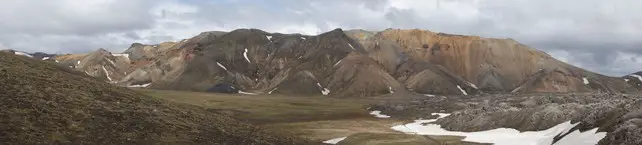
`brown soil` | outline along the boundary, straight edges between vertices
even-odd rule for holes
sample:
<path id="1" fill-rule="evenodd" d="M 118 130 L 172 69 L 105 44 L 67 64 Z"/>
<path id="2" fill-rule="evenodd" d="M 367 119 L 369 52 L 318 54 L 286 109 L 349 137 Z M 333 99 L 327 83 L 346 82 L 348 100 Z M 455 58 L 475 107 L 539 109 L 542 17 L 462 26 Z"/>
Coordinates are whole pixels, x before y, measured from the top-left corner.
<path id="1" fill-rule="evenodd" d="M 50 62 L 44 62 L 4 53 L 0 53 L 0 100 L 0 144 L 235 144 L 316 144 L 308 141 L 285 136 L 243 123 L 237 121 L 227 116 L 206 110 L 200 107 L 169 102 L 150 97 L 125 88 L 119 88 L 95 79 L 80 72 L 56 65 Z"/>

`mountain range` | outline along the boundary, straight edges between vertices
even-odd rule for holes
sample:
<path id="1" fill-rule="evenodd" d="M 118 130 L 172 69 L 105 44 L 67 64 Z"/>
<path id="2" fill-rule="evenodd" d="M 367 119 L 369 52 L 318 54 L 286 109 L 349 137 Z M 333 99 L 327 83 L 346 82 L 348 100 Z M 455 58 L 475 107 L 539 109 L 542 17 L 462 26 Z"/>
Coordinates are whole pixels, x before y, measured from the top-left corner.
<path id="1" fill-rule="evenodd" d="M 78 54 L 51 55 L 42 53 L 32 54 L 10 50 L 5 51 L 41 60 L 54 61 L 63 66 L 69 67 L 118 86 L 176 90 L 205 91 L 218 84 L 226 84 L 246 94 L 270 94 L 325 95 L 341 97 L 366 97 L 392 94 L 423 95 L 470 95 L 492 93 L 595 92 L 624 93 L 639 92 L 642 88 L 642 77 L 640 72 L 622 77 L 612 77 L 599 74 L 562 62 L 548 54 L 520 43 L 512 39 L 488 38 L 440 33 L 416 29 L 387 29 L 379 32 L 362 30 L 347 30 L 337 29 L 314 36 L 295 34 L 271 33 L 256 29 L 239 29 L 229 32 L 214 31 L 202 33 L 194 37 L 176 42 L 167 42 L 150 45 L 134 43 L 125 52 L 112 53 L 102 48 L 90 53 Z"/>

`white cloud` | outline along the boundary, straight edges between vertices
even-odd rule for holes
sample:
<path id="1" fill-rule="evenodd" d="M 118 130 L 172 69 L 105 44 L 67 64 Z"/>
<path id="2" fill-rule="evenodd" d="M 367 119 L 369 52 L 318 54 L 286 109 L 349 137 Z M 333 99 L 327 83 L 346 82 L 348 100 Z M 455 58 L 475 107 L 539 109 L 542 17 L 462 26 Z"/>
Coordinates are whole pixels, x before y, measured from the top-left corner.
<path id="1" fill-rule="evenodd" d="M 125 0 L 70 0 L 56 1 L 22 0 L 20 1 L 1 1 L 0 20 L 0 43 L 7 47 L 29 51 L 60 52 L 77 52 L 93 50 L 101 47 L 116 51 L 120 51 L 134 42 L 148 43 L 184 39 L 205 31 L 229 31 L 239 28 L 259 28 L 270 32 L 316 34 L 337 28 L 352 29 L 382 30 L 388 28 L 418 28 L 441 32 L 492 37 L 509 37 L 531 46 L 548 52 L 565 62 L 610 75 L 619 75 L 642 70 L 642 65 L 629 66 L 616 69 L 609 65 L 628 64 L 633 62 L 617 57 L 634 57 L 642 54 L 642 9 L 638 8 L 642 2 L 637 0 L 536 0 L 349 0 L 290 0 L 254 1 L 162 0 L 158 1 L 146 0 L 129 1 Z"/>

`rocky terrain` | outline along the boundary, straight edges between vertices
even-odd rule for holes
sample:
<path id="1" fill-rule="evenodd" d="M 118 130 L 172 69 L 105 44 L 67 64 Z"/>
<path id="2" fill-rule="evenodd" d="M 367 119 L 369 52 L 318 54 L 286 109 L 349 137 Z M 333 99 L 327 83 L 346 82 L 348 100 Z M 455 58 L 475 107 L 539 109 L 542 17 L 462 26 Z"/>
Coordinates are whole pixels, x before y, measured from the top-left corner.
<path id="1" fill-rule="evenodd" d="M 480 131 L 504 127 L 525 131 L 543 130 L 567 121 L 582 122 L 573 129 L 583 131 L 595 128 L 608 134 L 599 144 L 642 144 L 641 115 L 642 103 L 638 94 L 642 88 L 642 71 L 621 77 L 607 76 L 585 70 L 558 60 L 545 53 L 510 39 L 488 38 L 440 33 L 416 29 L 387 29 L 379 32 L 362 30 L 347 30 L 337 29 L 314 36 L 291 34 L 271 33 L 256 29 L 240 29 L 228 32 L 210 31 L 180 41 L 155 44 L 134 43 L 124 52 L 114 53 L 101 49 L 85 54 L 52 55 L 41 53 L 28 53 L 10 50 L 4 51 L 24 57 L 1 57 L 8 65 L 2 65 L 4 75 L 16 75 L 12 71 L 26 71 L 24 66 L 10 66 L 21 64 L 43 66 L 44 70 L 32 70 L 35 74 L 26 73 L 22 77 L 33 79 L 44 79 L 40 73 L 54 70 L 64 76 L 73 76 L 74 81 L 87 81 L 99 86 L 79 93 L 96 95 L 113 94 L 109 90 L 122 91 L 126 94 L 113 93 L 117 96 L 138 96 L 123 88 L 112 87 L 107 84 L 124 87 L 142 87 L 156 89 L 204 92 L 218 89 L 211 88 L 223 86 L 231 93 L 237 92 L 252 95 L 327 96 L 336 98 L 381 97 L 389 99 L 373 106 L 369 110 L 379 110 L 400 119 L 434 118 L 433 113 L 452 113 L 452 115 L 436 121 L 446 129 L 454 131 Z M 35 95 L 23 90 L 33 90 L 35 86 L 42 91 L 73 88 L 73 86 L 41 86 L 52 82 L 10 86 L 17 92 L 11 95 Z M 211 112 L 189 108 L 199 121 L 222 122 L 202 114 Z M 348 138 L 347 142 L 366 142 L 375 135 L 366 133 L 354 138 Z M 257 134 L 269 140 L 257 140 L 262 143 L 271 140 L 298 143 L 297 139 L 285 139 Z M 431 142 L 429 138 L 417 136 L 399 136 L 401 140 Z M 179 136 L 177 140 L 200 143 L 201 139 L 184 139 Z M 45 140 L 28 135 L 8 138 L 28 138 L 32 140 Z M 75 127 L 74 120 L 64 120 L 61 124 Z M 143 135 L 140 140 L 163 142 Z M 189 127 L 200 127 L 201 122 L 187 123 Z M 83 111 L 91 106 L 70 106 Z M 49 61 L 37 64 L 28 58 Z M 9 77 L 9 84 L 17 84 L 15 77 Z M 163 115 L 170 118 L 180 115 L 168 113 Z M 59 139 L 60 141 L 79 138 L 84 141 L 83 137 Z M 155 127 L 155 122 L 151 121 L 147 127 Z M 164 132 L 177 128 L 160 128 Z M 68 80 L 46 80 L 60 83 Z M 161 102 L 160 109 L 169 109 Z M 557 140 L 568 134 L 558 134 Z M 149 105 L 142 108 L 153 108 L 158 106 Z M 81 76 L 91 76 L 100 81 Z M 231 137 L 242 142 L 247 140 Z M 49 66 L 56 63 L 59 67 Z"/>
<path id="2" fill-rule="evenodd" d="M 364 97 L 407 92 L 423 94 L 452 95 L 466 95 L 496 93 L 589 92 L 631 93 L 640 91 L 642 81 L 635 74 L 623 77 L 610 77 L 588 71 L 560 61 L 543 52 L 524 45 L 511 39 L 503 39 L 447 34 L 415 29 L 404 30 L 398 29 L 389 29 L 378 32 L 362 30 L 347 30 L 337 29 L 315 36 L 292 34 L 271 33 L 256 29 L 240 29 L 229 32 L 204 32 L 194 37 L 176 42 L 168 42 L 152 45 L 135 43 L 123 53 L 113 53 L 100 49 L 88 54 L 71 54 L 55 56 L 55 60 L 61 64 L 121 86 L 130 86 L 177 90 L 206 91 L 214 86 L 222 84 L 230 85 L 243 92 L 262 94 L 326 95 L 344 97 Z"/>
<path id="3" fill-rule="evenodd" d="M 388 101 L 372 106 L 370 110 L 383 110 L 384 114 L 389 114 L 394 117 L 410 119 L 427 118 L 435 118 L 430 114 L 434 112 L 451 113 L 451 115 L 436 122 L 448 130 L 469 132 L 489 130 L 499 128 L 512 128 L 522 131 L 535 131 L 544 130 L 567 121 L 580 124 L 573 129 L 575 130 L 586 131 L 597 127 L 599 132 L 607 132 L 607 136 L 598 143 L 602 145 L 611 144 L 633 145 L 642 143 L 642 97 L 638 95 L 595 93 L 572 93 L 568 94 L 541 94 L 519 95 L 504 95 L 464 96 L 441 96 L 419 97 L 407 100 Z M 558 140 L 566 134 L 558 134 Z"/>
<path id="4" fill-rule="evenodd" d="M 170 102 L 150 97 L 126 88 L 116 87 L 104 82 L 106 80 L 93 78 L 82 72 L 63 66 L 56 65 L 55 62 L 44 62 L 0 52 L 0 87 L 0 135 L 0 144 L 317 144 L 304 140 L 285 136 L 237 121 L 224 114 L 220 114 L 215 111 L 188 105 Z M 90 55 L 98 56 L 103 54 L 95 53 Z M 96 62 L 90 62 L 94 64 L 101 64 Z"/>

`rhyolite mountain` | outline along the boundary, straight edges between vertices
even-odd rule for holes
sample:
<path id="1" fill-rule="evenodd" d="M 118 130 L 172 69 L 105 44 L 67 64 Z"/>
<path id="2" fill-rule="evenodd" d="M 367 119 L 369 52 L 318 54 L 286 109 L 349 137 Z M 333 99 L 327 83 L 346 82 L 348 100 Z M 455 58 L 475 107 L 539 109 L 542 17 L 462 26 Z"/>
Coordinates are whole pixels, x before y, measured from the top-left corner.
<path id="1" fill-rule="evenodd" d="M 204 32 L 194 37 L 176 42 L 167 42 L 156 45 L 132 44 L 130 48 L 120 54 L 112 54 L 101 49 L 88 54 L 72 54 L 55 57 L 58 62 L 121 86 L 143 85 L 151 88 L 196 91 L 205 91 L 218 84 L 228 84 L 244 92 L 263 94 L 328 95 L 342 97 L 356 97 L 373 96 L 398 93 L 469 95 L 484 93 L 528 93 L 551 92 L 600 92 L 623 93 L 638 92 L 641 87 L 631 81 L 631 76 L 627 79 L 607 76 L 588 71 L 560 61 L 545 53 L 509 39 L 488 38 L 440 33 L 416 29 L 388 29 L 379 32 L 362 30 L 353 30 L 345 31 L 337 29 L 314 36 L 291 34 L 271 33 L 256 29 L 240 29 L 229 32 Z"/>

